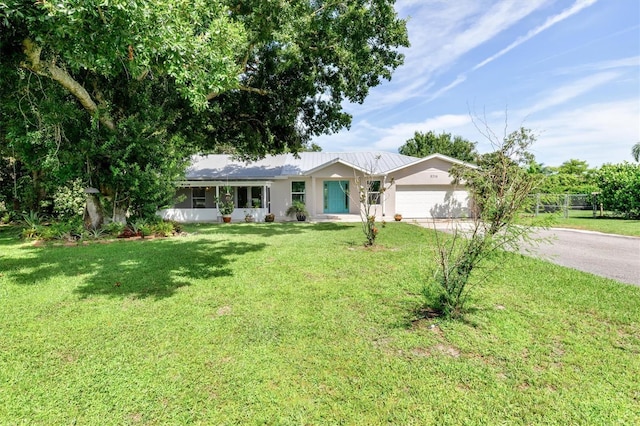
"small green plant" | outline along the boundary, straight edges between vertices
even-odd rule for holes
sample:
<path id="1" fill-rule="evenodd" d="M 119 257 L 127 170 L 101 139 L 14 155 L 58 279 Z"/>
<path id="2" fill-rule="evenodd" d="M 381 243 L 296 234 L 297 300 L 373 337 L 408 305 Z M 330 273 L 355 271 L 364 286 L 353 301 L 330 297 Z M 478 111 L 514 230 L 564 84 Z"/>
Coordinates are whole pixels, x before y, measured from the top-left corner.
<path id="1" fill-rule="evenodd" d="M 146 220 L 140 218 L 128 224 L 130 228 L 134 234 L 137 234 L 142 232 L 142 227 L 146 226 L 147 224 Z"/>
<path id="2" fill-rule="evenodd" d="M 150 224 L 147 220 L 143 219 L 137 219 L 131 226 L 134 233 L 138 234 L 142 237 L 148 236 L 153 234 L 153 226 L 155 225 Z"/>
<path id="3" fill-rule="evenodd" d="M 4 203 L 0 203 L 0 223 L 4 224 L 8 224 L 11 223 L 14 218 L 14 212 L 10 210 L 6 209 L 6 207 Z"/>
<path id="4" fill-rule="evenodd" d="M 27 239 L 34 239 L 39 237 L 42 233 L 41 219 L 37 211 L 31 211 L 27 213 L 23 213 L 22 217 L 24 222 L 26 226 L 21 232 L 22 238 Z"/>
<path id="5" fill-rule="evenodd" d="M 163 221 L 156 224 L 152 226 L 152 232 L 158 236 L 167 237 L 172 235 L 174 231 L 174 227 L 172 222 L 167 221 Z"/>
<path id="6" fill-rule="evenodd" d="M 220 214 L 224 216 L 228 216 L 232 214 L 235 208 L 231 191 L 231 187 L 227 187 L 224 189 L 225 193 L 222 197 L 217 198 L 216 201 Z"/>
<path id="7" fill-rule="evenodd" d="M 38 230 L 34 225 L 33 227 L 29 227 L 25 228 L 21 231 L 21 237 L 24 239 L 32 239 L 36 238 L 38 234 Z"/>
<path id="8" fill-rule="evenodd" d="M 100 227 L 96 227 L 94 228 L 90 228 L 88 231 L 89 237 L 93 239 L 99 239 L 103 237 L 103 236 L 106 232 L 107 231 Z"/>
<path id="9" fill-rule="evenodd" d="M 295 216 L 298 221 L 304 221 L 308 213 L 305 203 L 295 199 L 286 211 L 286 215 L 291 217 Z"/>
<path id="10" fill-rule="evenodd" d="M 23 220 L 29 229 L 30 228 L 35 228 L 36 226 L 41 224 L 41 218 L 38 212 L 36 211 L 30 211 L 27 213 L 25 213 L 21 216 L 23 216 Z"/>
<path id="11" fill-rule="evenodd" d="M 105 225 L 103 228 L 109 235 L 114 236 L 118 236 L 123 232 L 126 227 L 125 223 L 117 222 L 113 221 Z"/>
<path id="12" fill-rule="evenodd" d="M 168 222 L 172 224 L 173 229 L 175 233 L 181 233 L 182 231 L 182 224 L 178 222 L 174 221 L 170 221 Z"/>
<path id="13" fill-rule="evenodd" d="M 75 220 L 64 221 L 51 224 L 51 229 L 54 239 L 70 241 L 77 240 L 80 236 L 84 229 L 82 221 L 79 218 Z"/>

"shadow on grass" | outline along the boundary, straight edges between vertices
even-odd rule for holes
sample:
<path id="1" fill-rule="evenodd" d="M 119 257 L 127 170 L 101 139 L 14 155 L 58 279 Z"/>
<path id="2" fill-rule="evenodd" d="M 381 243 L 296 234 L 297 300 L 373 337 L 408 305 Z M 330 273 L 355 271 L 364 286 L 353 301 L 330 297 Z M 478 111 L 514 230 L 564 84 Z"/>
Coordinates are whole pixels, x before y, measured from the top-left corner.
<path id="1" fill-rule="evenodd" d="M 266 244 L 256 244 L 237 242 L 184 239 L 176 238 L 163 240 L 115 241 L 104 244 L 95 243 L 86 246 L 25 248 L 24 255 L 17 258 L 3 258 L 3 269 L 6 277 L 22 285 L 36 285 L 46 280 L 78 280 L 78 287 L 73 291 L 83 298 L 98 295 L 114 297 L 156 298 L 160 299 L 172 296 L 178 288 L 190 285 L 195 279 L 209 279 L 233 275 L 231 264 L 244 254 L 265 249 Z"/>
<path id="2" fill-rule="evenodd" d="M 214 224 L 193 224 L 187 225 L 183 228 L 188 232 L 206 235 L 213 234 L 244 235 L 257 235 L 266 237 L 270 237 L 278 235 L 286 235 L 301 234 L 312 231 L 326 231 L 347 230 L 355 224 L 349 223 L 336 223 L 328 222 L 318 223 L 296 222 L 285 222 L 283 223 L 248 223 Z"/>
<path id="3" fill-rule="evenodd" d="M 20 236 L 22 228 L 12 225 L 0 225 L 0 246 L 4 246 L 14 244 L 16 243 Z"/>

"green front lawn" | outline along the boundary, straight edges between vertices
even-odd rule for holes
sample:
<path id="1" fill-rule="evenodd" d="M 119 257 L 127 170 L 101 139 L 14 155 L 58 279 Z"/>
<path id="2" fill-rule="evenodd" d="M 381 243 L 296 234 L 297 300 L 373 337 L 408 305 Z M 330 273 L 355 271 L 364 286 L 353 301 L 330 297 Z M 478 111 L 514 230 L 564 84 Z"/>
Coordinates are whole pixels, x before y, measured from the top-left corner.
<path id="1" fill-rule="evenodd" d="M 555 219 L 552 226 L 560 228 L 568 228 L 595 231 L 600 232 L 620 235 L 635 236 L 640 236 L 640 220 L 634 220 L 618 218 L 613 218 L 609 216 L 600 217 L 598 216 L 594 217 L 592 211 L 569 211 L 569 217 L 565 218 L 561 216 L 554 215 Z"/>
<path id="2" fill-rule="evenodd" d="M 423 286 L 431 261 L 432 231 L 402 223 L 390 223 L 380 232 L 379 247 L 364 250 L 358 224 L 289 224 L 192 225 L 189 236 L 145 241 L 117 241 L 107 244 L 38 247 L 15 239 L 16 228 L 0 227 L 0 423 L 5 424 L 402 424 L 636 424 L 640 423 L 640 288 L 509 253 L 494 262 L 504 268 L 492 270 L 485 285 L 476 288 L 473 310 L 462 323 L 417 319 Z"/>

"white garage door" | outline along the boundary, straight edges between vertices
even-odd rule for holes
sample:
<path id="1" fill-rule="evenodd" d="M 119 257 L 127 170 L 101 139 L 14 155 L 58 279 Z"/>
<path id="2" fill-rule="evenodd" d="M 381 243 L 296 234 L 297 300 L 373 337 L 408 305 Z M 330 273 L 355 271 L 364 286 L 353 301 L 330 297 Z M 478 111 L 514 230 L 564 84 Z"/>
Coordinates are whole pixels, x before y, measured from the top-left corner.
<path id="1" fill-rule="evenodd" d="M 428 186 L 412 186 L 398 186 L 396 189 L 396 212 L 401 214 L 406 218 L 438 218 L 463 217 L 468 214 L 468 193 L 463 190 L 454 190 L 453 188 Z"/>

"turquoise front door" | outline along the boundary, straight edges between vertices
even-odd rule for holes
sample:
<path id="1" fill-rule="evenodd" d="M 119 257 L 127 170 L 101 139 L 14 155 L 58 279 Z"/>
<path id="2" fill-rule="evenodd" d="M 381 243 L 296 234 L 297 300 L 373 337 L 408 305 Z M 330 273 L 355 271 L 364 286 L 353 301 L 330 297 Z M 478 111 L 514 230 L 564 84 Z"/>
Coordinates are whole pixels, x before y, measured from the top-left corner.
<path id="1" fill-rule="evenodd" d="M 324 181 L 324 213 L 349 213 L 349 196 L 348 198 L 349 185 L 349 181 Z"/>

